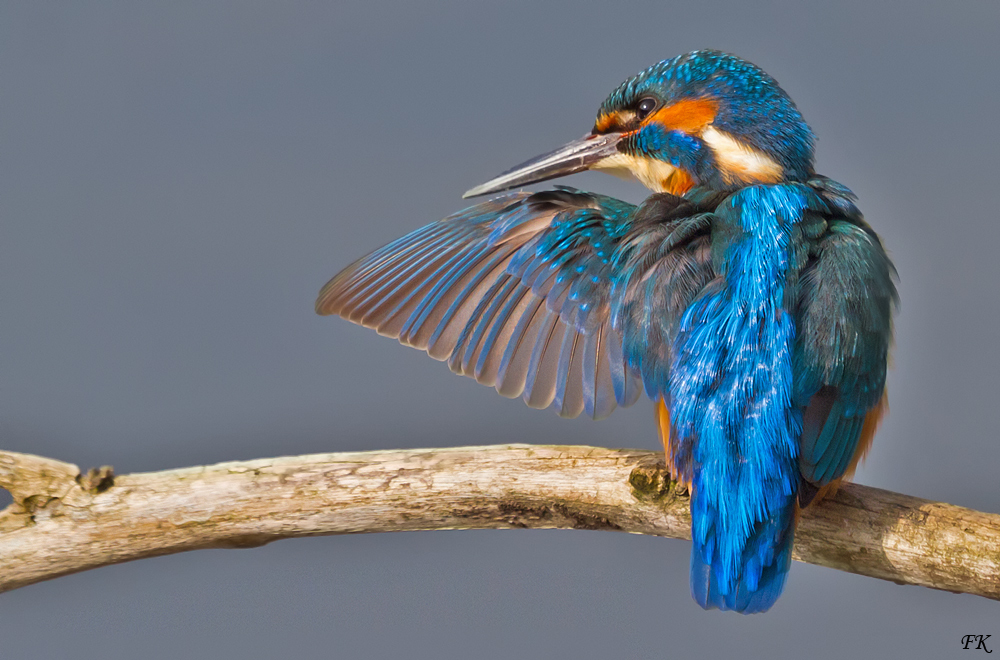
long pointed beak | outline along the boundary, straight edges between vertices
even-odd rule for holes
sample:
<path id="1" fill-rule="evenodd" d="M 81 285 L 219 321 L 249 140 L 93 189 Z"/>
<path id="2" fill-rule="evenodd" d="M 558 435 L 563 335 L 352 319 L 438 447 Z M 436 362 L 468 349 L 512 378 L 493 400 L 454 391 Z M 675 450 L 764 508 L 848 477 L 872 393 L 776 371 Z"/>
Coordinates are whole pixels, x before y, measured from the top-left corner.
<path id="1" fill-rule="evenodd" d="M 579 172 L 589 169 L 604 158 L 617 154 L 617 145 L 622 136 L 621 132 L 607 134 L 589 135 L 569 143 L 551 152 L 529 160 L 464 193 L 463 198 L 468 198 L 498 192 Z"/>

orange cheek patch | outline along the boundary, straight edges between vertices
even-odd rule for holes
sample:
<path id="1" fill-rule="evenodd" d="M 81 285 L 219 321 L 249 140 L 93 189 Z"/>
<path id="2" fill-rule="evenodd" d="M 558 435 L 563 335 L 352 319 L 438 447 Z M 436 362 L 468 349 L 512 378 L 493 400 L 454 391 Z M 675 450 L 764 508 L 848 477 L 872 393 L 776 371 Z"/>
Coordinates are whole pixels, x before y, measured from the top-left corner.
<path id="1" fill-rule="evenodd" d="M 718 108 L 718 102 L 711 99 L 685 99 L 673 104 L 662 108 L 649 116 L 642 124 L 656 122 L 668 130 L 678 130 L 691 134 L 697 133 L 714 121 Z"/>

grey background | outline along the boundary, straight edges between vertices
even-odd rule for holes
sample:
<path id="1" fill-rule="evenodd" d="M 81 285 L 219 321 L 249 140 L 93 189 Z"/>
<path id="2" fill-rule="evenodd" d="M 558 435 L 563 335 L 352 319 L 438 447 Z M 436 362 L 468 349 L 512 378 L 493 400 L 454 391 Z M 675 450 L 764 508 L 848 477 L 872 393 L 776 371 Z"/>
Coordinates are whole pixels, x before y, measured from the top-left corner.
<path id="1" fill-rule="evenodd" d="M 660 59 L 702 46 L 729 50 L 761 65 L 786 87 L 819 136 L 818 169 L 852 187 L 896 260 L 903 303 L 889 388 L 892 409 L 858 481 L 988 511 L 1000 511 L 997 397 L 1000 258 L 997 194 L 1000 7 L 994 0 L 956 3 L 534 2 L 162 2 L 59 3 L 35 1 L 0 5 L 0 445 L 92 466 L 112 462 L 119 473 L 308 452 L 531 441 L 655 448 L 657 441 L 647 401 L 600 424 L 527 409 L 376 333 L 312 313 L 314 294 L 341 267 L 380 244 L 462 207 L 461 192 L 508 167 L 587 131 L 604 96 L 624 78 Z M 892 584 L 796 563 L 784 596 L 768 615 L 749 617 L 700 611 L 687 594 L 688 542 L 596 532 L 548 531 L 465 531 L 294 540 L 246 551 L 203 551 L 96 570 L 0 595 L 0 654 L 3 658 L 350 657 L 749 657 L 961 657 L 961 635 L 989 633 L 1000 647 L 1000 606 L 994 601 Z M 589 173 L 566 182 L 640 201 L 642 187 Z"/>

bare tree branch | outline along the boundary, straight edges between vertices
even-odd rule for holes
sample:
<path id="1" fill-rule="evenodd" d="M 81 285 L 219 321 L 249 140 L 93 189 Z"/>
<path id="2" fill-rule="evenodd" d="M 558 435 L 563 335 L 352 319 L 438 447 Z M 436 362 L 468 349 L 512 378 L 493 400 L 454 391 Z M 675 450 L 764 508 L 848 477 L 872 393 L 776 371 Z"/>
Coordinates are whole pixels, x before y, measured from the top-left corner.
<path id="1" fill-rule="evenodd" d="M 658 453 L 577 446 L 500 446 L 326 454 L 236 462 L 151 473 L 114 476 L 109 467 L 83 474 L 72 464 L 25 454 L 0 451 L 0 484 L 11 492 L 15 502 L 0 513 L 0 592 L 107 564 L 203 548 L 255 547 L 282 538 L 331 534 L 446 529 L 497 528 L 565 528 L 619 531 L 690 539 L 687 492 L 670 480 Z M 1000 516 L 857 485 L 846 485 L 834 497 L 804 511 L 795 542 L 795 559 L 877 578 L 1000 599 Z"/>

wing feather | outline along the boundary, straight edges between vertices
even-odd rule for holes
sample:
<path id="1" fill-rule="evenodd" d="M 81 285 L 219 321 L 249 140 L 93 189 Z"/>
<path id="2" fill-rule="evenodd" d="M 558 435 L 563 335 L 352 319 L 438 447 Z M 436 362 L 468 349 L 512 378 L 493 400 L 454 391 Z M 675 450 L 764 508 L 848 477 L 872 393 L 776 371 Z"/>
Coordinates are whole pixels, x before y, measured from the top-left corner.
<path id="1" fill-rule="evenodd" d="M 424 351 L 459 373 L 496 388 L 505 397 L 521 396 L 531 408 L 554 407 L 561 416 L 607 417 L 617 406 L 629 406 L 639 398 L 642 380 L 653 381 L 669 371 L 671 333 L 685 307 L 714 276 L 708 246 L 711 220 L 690 202 L 668 195 L 655 195 L 640 208 L 606 197 L 563 188 L 543 193 L 507 193 L 415 231 L 362 258 L 332 279 L 320 292 L 316 307 L 320 314 L 336 314 Z"/>
<path id="2" fill-rule="evenodd" d="M 583 342 L 580 333 L 574 331 L 571 326 L 566 328 L 563 339 L 558 362 L 556 384 L 556 392 L 554 404 L 562 417 L 576 417 L 582 412 L 584 407 L 582 377 Z"/>
<path id="3" fill-rule="evenodd" d="M 575 416 L 585 410 L 594 417 L 605 417 L 617 406 L 634 403 L 634 387 L 626 386 L 633 377 L 623 365 L 608 362 L 622 357 L 621 346 L 610 346 L 616 338 L 610 331 L 609 296 L 612 274 L 606 251 L 627 228 L 634 207 L 618 200 L 566 189 L 540 193 L 508 193 L 417 230 L 360 259 L 331 280 L 320 293 L 316 310 L 322 314 L 336 314 L 427 352 L 436 359 L 447 361 L 453 371 L 494 387 L 506 397 L 522 396 L 533 408 L 555 404 L 560 415 Z"/>
<path id="4" fill-rule="evenodd" d="M 541 409 L 552 405 L 556 395 L 558 368 L 560 351 L 567 326 L 559 321 L 558 315 L 549 309 L 545 309 L 545 317 L 539 332 L 539 338 L 533 350 L 528 369 L 524 394 L 524 400 L 529 407 Z"/>
<path id="5" fill-rule="evenodd" d="M 508 398 L 514 398 L 521 395 L 524 391 L 533 348 L 538 339 L 539 333 L 544 321 L 544 299 L 531 295 L 529 303 L 518 319 L 517 324 L 505 348 L 497 376 L 498 392 Z"/>

